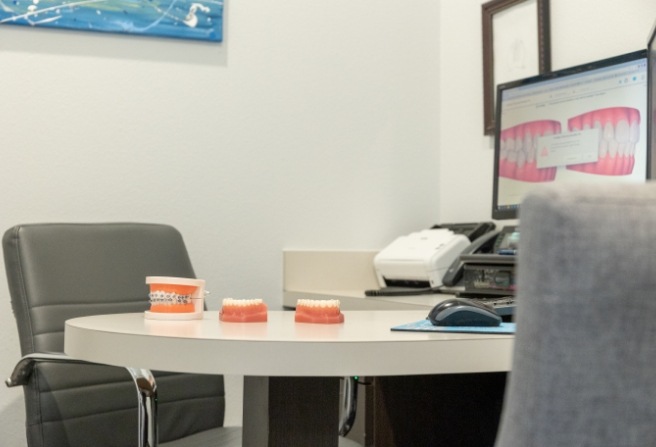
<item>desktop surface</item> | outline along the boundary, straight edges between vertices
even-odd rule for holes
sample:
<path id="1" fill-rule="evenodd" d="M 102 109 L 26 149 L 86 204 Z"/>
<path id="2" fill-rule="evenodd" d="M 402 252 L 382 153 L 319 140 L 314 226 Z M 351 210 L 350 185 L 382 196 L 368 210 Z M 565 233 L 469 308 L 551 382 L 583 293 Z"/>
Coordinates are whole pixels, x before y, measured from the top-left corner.
<path id="1" fill-rule="evenodd" d="M 131 366 L 158 370 L 262 376 L 333 376 L 366 375 L 375 376 L 433 374 L 496 371 L 508 371 L 510 367 L 513 337 L 474 334 L 401 333 L 390 330 L 395 326 L 423 319 L 427 314 L 423 311 L 344 311 L 345 323 L 323 325 L 294 322 L 294 311 L 270 311 L 268 323 L 220 323 L 217 312 L 208 311 L 202 320 L 182 321 L 145 320 L 143 314 L 102 315 L 72 319 L 66 322 L 65 352 L 75 358 L 119 366 Z"/>
<path id="2" fill-rule="evenodd" d="M 445 300 L 464 293 L 464 287 L 442 287 L 440 293 L 418 294 L 399 296 L 367 296 L 365 290 L 379 288 L 373 265 L 373 258 L 378 251 L 332 251 L 288 250 L 283 253 L 284 264 L 283 299 L 283 307 L 293 309 L 299 299 L 338 299 L 343 310 L 416 310 L 428 313 L 434 306 Z M 508 318 L 514 314 L 515 305 L 502 296 L 490 299 L 498 304 L 494 306 L 500 315 Z"/>

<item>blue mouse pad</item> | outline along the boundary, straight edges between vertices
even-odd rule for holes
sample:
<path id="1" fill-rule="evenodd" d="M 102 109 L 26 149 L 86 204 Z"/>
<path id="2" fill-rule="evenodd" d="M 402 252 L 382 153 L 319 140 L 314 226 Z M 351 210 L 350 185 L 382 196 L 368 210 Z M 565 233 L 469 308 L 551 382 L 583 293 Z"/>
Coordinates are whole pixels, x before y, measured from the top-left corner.
<path id="1" fill-rule="evenodd" d="M 475 326 L 433 326 L 429 320 L 426 319 L 397 326 L 391 328 L 392 331 L 408 331 L 431 332 L 471 333 L 490 334 L 514 334 L 516 330 L 516 323 L 510 323 L 502 322 L 500 326 L 489 327 Z"/>

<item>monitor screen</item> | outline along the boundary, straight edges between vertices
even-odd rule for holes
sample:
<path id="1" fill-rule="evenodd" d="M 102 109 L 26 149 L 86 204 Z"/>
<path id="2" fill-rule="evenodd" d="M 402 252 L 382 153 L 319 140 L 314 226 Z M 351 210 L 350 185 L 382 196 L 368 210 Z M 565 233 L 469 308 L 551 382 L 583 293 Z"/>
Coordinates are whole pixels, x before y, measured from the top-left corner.
<path id="1" fill-rule="evenodd" d="M 574 187 L 578 183 L 629 182 L 645 182 L 649 174 L 649 155 L 647 149 L 647 50 L 636 52 L 507 83 L 497 86 L 497 94 L 493 199 L 492 218 L 497 219 L 514 219 L 518 217 L 519 206 L 526 193 L 532 189 L 548 183 L 570 183 Z"/>

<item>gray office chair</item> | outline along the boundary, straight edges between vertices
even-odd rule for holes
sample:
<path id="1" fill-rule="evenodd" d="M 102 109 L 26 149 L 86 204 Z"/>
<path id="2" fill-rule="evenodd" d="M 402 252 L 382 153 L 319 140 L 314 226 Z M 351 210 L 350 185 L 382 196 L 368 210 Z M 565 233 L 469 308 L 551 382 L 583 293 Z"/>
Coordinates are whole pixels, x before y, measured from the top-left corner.
<path id="1" fill-rule="evenodd" d="M 241 446 L 241 428 L 223 428 L 225 398 L 223 376 L 155 373 L 156 383 L 149 383 L 148 371 L 131 371 L 142 392 L 138 395 L 127 369 L 69 361 L 63 353 L 64 323 L 66 319 L 85 315 L 144 311 L 148 307 L 145 277 L 151 275 L 194 277 L 194 272 L 181 235 L 172 226 L 128 223 L 109 224 L 41 224 L 16 226 L 6 231 L 3 238 L 4 259 L 12 305 L 18 328 L 22 357 L 7 385 L 24 385 L 27 439 L 30 447 L 123 446 L 148 445 L 154 442 L 138 430 L 138 403 L 143 411 L 139 417 L 158 420 L 160 445 L 169 447 L 214 446 Z M 158 406 L 145 408 L 143 403 L 151 392 L 157 392 Z"/>
<path id="2" fill-rule="evenodd" d="M 517 329 L 513 359 L 496 447 L 556 446 L 561 447 L 640 447 L 656 445 L 656 222 L 656 184 L 646 185 L 582 186 L 575 189 L 547 187 L 529 195 L 521 205 L 516 324 Z"/>

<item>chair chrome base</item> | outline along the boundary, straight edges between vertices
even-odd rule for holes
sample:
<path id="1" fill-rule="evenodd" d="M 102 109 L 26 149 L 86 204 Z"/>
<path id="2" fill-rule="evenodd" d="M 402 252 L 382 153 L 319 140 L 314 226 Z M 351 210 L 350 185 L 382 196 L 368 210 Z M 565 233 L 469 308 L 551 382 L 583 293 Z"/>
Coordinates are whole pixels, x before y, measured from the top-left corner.
<path id="1" fill-rule="evenodd" d="M 151 371 L 147 369 L 133 368 L 127 367 L 137 389 L 138 397 L 138 434 L 139 438 L 138 447 L 157 447 L 158 443 L 157 408 L 157 387 L 155 379 Z"/>

